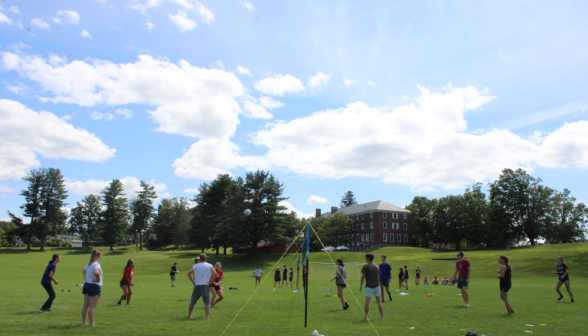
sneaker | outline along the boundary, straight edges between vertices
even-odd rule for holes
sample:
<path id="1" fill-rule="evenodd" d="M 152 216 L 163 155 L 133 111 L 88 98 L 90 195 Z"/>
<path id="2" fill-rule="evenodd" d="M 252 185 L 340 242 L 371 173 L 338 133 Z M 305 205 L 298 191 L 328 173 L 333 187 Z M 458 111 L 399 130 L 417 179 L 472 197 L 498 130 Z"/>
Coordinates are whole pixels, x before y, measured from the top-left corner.
<path id="1" fill-rule="evenodd" d="M 175 288 L 175 286 L 170 286 L 173 288 Z"/>
<path id="2" fill-rule="evenodd" d="M 572 304 L 574 301 L 574 299 L 571 299 Z"/>
<path id="3" fill-rule="evenodd" d="M 122 306 L 121 302 L 119 302 L 118 301 L 117 306 Z"/>
<path id="4" fill-rule="evenodd" d="M 37 312 L 40 313 L 47 313 L 47 310 L 41 309 Z"/>
<path id="5" fill-rule="evenodd" d="M 389 296 L 390 301 L 392 301 L 392 299 L 390 295 Z"/>
<path id="6" fill-rule="evenodd" d="M 563 299 L 563 296 L 561 296 L 557 299 L 559 300 Z"/>
<path id="7" fill-rule="evenodd" d="M 467 304 L 464 306 L 469 308 L 470 306 L 471 305 Z"/>
<path id="8" fill-rule="evenodd" d="M 53 310 L 49 309 L 45 309 L 46 312 L 50 312 Z"/>
<path id="9" fill-rule="evenodd" d="M 129 303 L 125 304 L 128 305 L 132 305 Z"/>
<path id="10" fill-rule="evenodd" d="M 346 306 L 342 309 L 346 310 L 349 309 L 350 306 L 346 303 Z"/>

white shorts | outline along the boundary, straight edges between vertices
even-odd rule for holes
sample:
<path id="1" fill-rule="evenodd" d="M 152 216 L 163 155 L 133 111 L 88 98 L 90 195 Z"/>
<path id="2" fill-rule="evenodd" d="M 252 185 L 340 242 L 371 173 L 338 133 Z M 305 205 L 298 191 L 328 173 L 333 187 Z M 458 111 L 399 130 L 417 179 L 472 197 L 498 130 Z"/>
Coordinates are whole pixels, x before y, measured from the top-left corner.
<path id="1" fill-rule="evenodd" d="M 380 286 L 373 288 L 366 287 L 365 290 L 365 297 L 381 296 L 381 293 Z"/>

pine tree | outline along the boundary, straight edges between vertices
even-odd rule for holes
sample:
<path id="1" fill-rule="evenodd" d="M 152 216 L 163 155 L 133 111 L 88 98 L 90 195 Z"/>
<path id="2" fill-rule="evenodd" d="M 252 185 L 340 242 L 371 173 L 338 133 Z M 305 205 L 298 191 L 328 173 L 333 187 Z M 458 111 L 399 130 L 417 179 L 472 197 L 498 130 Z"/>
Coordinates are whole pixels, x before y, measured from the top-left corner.
<path id="1" fill-rule="evenodd" d="M 27 250 L 30 250 L 31 246 L 32 237 L 34 234 L 34 228 L 38 226 L 37 223 L 41 221 L 42 214 L 42 190 L 46 173 L 45 167 L 37 170 L 32 170 L 23 177 L 23 180 L 27 181 L 28 185 L 27 189 L 21 192 L 21 196 L 25 196 L 25 204 L 19 207 L 23 210 L 24 216 L 30 218 L 29 224 L 26 224 L 19 218 L 10 213 L 12 220 L 19 228 L 19 235 L 27 244 Z"/>
<path id="2" fill-rule="evenodd" d="M 137 198 L 132 201 L 132 215 L 133 213 L 132 229 L 139 235 L 140 249 L 142 251 L 143 233 L 148 227 L 155 214 L 155 209 L 153 205 L 154 201 L 158 196 L 154 186 L 149 185 L 146 181 L 141 181 L 142 190 L 137 192 Z"/>
<path id="3" fill-rule="evenodd" d="M 102 190 L 102 206 L 103 210 L 98 223 L 100 235 L 105 244 L 113 250 L 113 245 L 119 242 L 127 226 L 127 200 L 121 196 L 125 196 L 123 185 L 121 181 L 117 179 L 113 179 L 109 185 L 109 186 Z"/>
<path id="4" fill-rule="evenodd" d="M 100 217 L 101 207 L 100 205 L 101 197 L 93 194 L 89 194 L 81 202 L 77 202 L 77 206 L 71 209 L 69 224 L 69 231 L 72 233 L 76 233 L 80 235 L 84 241 L 85 246 L 89 246 L 91 240 L 96 239 L 98 234 L 98 230 L 97 223 Z"/>
<path id="5" fill-rule="evenodd" d="M 356 198 L 352 191 L 347 191 L 343 196 L 341 200 L 341 206 L 342 208 L 347 207 L 358 204 L 358 203 L 356 200 Z"/>

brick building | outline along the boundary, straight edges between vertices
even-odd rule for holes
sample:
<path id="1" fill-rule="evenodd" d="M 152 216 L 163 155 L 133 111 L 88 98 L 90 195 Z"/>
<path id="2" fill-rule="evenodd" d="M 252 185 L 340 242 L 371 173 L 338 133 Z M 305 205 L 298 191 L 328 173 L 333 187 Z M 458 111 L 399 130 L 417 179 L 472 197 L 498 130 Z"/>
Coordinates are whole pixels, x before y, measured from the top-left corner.
<path id="1" fill-rule="evenodd" d="M 355 222 L 350 228 L 349 237 L 352 238 L 348 247 L 353 251 L 361 251 L 378 247 L 389 246 L 413 246 L 412 234 L 413 230 L 412 223 L 412 215 L 411 211 L 384 201 L 374 201 L 339 209 L 336 207 L 331 207 L 331 212 L 321 213 L 321 209 L 316 209 L 316 216 L 329 216 L 335 213 L 341 213 Z"/>

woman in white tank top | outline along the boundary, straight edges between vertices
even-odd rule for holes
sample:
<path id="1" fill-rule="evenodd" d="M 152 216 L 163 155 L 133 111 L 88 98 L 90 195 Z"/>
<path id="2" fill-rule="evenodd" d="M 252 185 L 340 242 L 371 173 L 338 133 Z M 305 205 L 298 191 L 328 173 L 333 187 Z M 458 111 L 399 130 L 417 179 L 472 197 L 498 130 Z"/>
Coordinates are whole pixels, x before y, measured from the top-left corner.
<path id="1" fill-rule="evenodd" d="M 89 317 L 90 323 L 91 326 L 95 326 L 94 322 L 95 310 L 101 294 L 101 288 L 103 284 L 103 272 L 99 263 L 101 256 L 101 252 L 97 250 L 93 250 L 89 263 L 84 268 L 82 272 L 85 282 L 83 287 L 84 301 L 82 312 L 82 320 L 84 325 L 87 325 L 87 317 Z"/>

